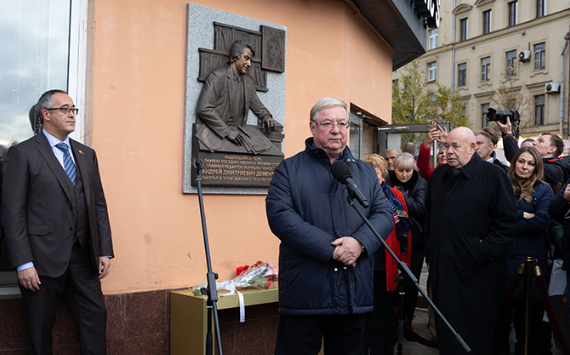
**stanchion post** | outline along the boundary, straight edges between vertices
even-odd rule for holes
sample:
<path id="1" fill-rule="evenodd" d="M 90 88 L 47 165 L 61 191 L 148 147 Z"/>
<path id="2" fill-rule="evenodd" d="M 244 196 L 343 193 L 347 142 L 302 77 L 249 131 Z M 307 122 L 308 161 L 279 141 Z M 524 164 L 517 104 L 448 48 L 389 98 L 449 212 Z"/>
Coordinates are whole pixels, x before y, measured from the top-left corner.
<path id="1" fill-rule="evenodd" d="M 532 282 L 533 270 L 532 266 L 534 259 L 530 257 L 526 257 L 524 260 L 525 280 L 524 291 L 525 289 L 525 331 L 524 354 L 529 355 L 529 347 L 530 325 L 531 306 L 532 294 Z"/>

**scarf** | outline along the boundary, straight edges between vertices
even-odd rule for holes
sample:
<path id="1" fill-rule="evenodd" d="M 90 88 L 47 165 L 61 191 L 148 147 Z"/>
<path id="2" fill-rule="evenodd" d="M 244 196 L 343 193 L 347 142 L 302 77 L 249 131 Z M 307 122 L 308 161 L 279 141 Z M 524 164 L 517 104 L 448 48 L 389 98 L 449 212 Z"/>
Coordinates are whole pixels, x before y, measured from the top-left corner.
<path id="1" fill-rule="evenodd" d="M 400 244 L 400 249 L 401 253 L 407 252 L 408 248 L 408 237 L 410 230 L 408 215 L 404 209 L 401 202 L 397 199 L 388 185 L 382 181 L 381 186 L 384 194 L 387 199 L 391 202 L 393 211 L 394 219 L 394 224 L 397 238 Z"/>

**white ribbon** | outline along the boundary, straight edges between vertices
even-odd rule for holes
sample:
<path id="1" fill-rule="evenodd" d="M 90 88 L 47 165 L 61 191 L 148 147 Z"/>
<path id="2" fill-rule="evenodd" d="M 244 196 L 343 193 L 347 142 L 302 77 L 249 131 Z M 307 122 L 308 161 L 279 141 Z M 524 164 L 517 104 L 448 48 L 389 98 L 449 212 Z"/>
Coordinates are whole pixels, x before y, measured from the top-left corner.
<path id="1" fill-rule="evenodd" d="M 245 322 L 245 308 L 243 294 L 239 291 L 236 288 L 233 282 L 233 280 L 225 280 L 220 283 L 220 289 L 224 289 L 230 291 L 229 293 L 220 295 L 220 297 L 231 295 L 237 293 L 238 297 L 238 301 L 240 312 L 240 321 L 241 323 Z"/>

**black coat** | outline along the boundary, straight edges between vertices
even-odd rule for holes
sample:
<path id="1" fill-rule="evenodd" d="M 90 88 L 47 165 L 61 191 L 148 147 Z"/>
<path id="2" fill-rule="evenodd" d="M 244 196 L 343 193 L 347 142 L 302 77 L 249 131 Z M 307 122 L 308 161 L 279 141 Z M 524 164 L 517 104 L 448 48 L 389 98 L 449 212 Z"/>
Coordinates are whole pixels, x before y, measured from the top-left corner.
<path id="1" fill-rule="evenodd" d="M 564 199 L 563 195 L 566 188 L 570 181 L 569 179 L 566 183 L 555 196 L 550 204 L 549 209 L 549 213 L 552 219 L 560 223 L 564 226 L 564 234 L 562 246 L 563 246 L 564 261 L 562 269 L 566 271 L 566 272 L 570 272 L 570 220 L 567 216 L 570 210 L 570 204 Z"/>
<path id="2" fill-rule="evenodd" d="M 405 183 L 400 182 L 394 172 L 390 172 L 390 186 L 399 190 L 403 193 L 407 205 L 410 218 L 410 226 L 412 234 L 412 248 L 424 247 L 424 238 L 425 212 L 426 208 L 425 204 L 428 188 L 428 184 L 426 180 L 419 176 L 418 172 L 414 170 L 411 178 Z"/>
<path id="3" fill-rule="evenodd" d="M 434 302 L 454 328 L 477 354 L 488 354 L 492 349 L 493 336 L 505 287 L 504 279 L 505 271 L 505 251 L 507 246 L 513 239 L 517 224 L 517 218 L 513 190 L 506 174 L 494 164 L 488 164 L 478 154 L 474 154 L 470 162 L 454 177 L 450 172 L 447 164 L 436 169 L 430 180 L 427 199 L 425 235 L 433 298 Z M 460 355 L 465 353 L 442 321 L 438 321 L 437 329 L 440 354 Z"/>
<path id="4" fill-rule="evenodd" d="M 306 140 L 306 150 L 282 161 L 275 170 L 266 199 L 266 212 L 271 231 L 281 240 L 279 258 L 279 310 L 282 315 L 341 315 L 369 313 L 373 308 L 373 254 L 382 244 L 347 201 L 347 188 L 332 177 L 330 170 L 330 160 L 324 150 L 312 147 L 313 138 Z M 394 228 L 392 205 L 384 196 L 376 174 L 372 166 L 353 157 L 347 147 L 339 159 L 347 162 L 353 175 L 352 179 L 370 203 L 369 207 L 361 210 L 385 240 Z M 332 258 L 335 247 L 330 244 L 342 236 L 352 236 L 363 244 L 366 251 L 359 256 L 356 267 L 346 266 Z"/>
<path id="5" fill-rule="evenodd" d="M 521 201 L 518 192 L 515 196 L 515 200 L 517 212 L 518 224 L 515 238 L 508 246 L 506 254 L 507 256 L 507 277 L 506 286 L 508 284 L 519 267 L 522 264 L 525 257 L 531 257 L 536 258 L 548 285 L 550 273 L 550 269 L 547 263 L 547 248 L 545 240 L 545 234 L 551 221 L 548 211 L 549 206 L 554 196 L 550 185 L 537 181 L 534 186 L 534 190 L 531 202 Z M 513 299 L 522 300 L 523 298 L 524 282 L 521 281 L 517 286 L 513 295 Z M 535 279 L 533 278 L 532 294 L 533 302 L 542 302 Z M 534 218 L 527 219 L 523 218 L 525 212 L 535 214 Z"/>

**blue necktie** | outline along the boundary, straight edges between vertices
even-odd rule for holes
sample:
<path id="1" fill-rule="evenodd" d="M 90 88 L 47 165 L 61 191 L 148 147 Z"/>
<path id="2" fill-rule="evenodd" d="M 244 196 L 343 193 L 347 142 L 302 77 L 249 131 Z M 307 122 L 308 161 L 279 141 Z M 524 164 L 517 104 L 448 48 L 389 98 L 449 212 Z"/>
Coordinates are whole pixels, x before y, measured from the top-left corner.
<path id="1" fill-rule="evenodd" d="M 61 142 L 56 145 L 56 147 L 62 151 L 64 155 L 63 157 L 64 167 L 65 170 L 67 175 L 70 179 L 74 186 L 76 182 L 76 167 L 72 159 L 71 158 L 68 146 L 65 143 Z"/>

